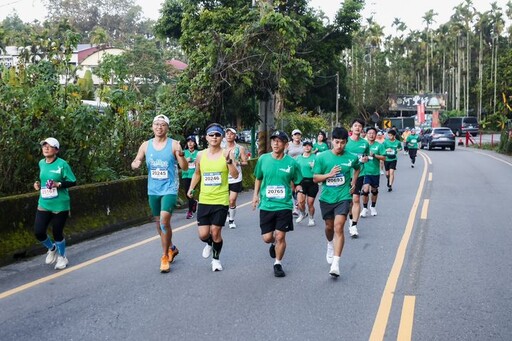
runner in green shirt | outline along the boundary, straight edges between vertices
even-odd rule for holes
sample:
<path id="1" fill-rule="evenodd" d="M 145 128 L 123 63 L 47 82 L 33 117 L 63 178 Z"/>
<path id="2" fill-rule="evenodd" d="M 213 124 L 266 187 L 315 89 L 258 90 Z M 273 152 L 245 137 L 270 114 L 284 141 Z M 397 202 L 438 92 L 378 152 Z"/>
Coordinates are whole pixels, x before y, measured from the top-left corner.
<path id="1" fill-rule="evenodd" d="M 268 244 L 271 244 L 269 249 L 270 257 L 275 258 L 274 267 L 274 275 L 277 277 L 284 277 L 285 273 L 283 270 L 281 262 L 285 252 L 286 246 L 286 233 L 293 230 L 293 216 L 292 211 L 293 207 L 292 192 L 302 191 L 300 184 L 302 177 L 299 167 L 295 159 L 284 153 L 289 140 L 287 134 L 282 131 L 274 131 L 270 137 L 272 152 L 263 155 L 259 158 L 254 171 L 255 180 L 255 184 L 252 203 L 254 210 L 258 205 L 260 209 L 260 225 L 263 241 Z"/>
<path id="2" fill-rule="evenodd" d="M 186 138 L 187 147 L 184 151 L 184 156 L 187 161 L 188 165 L 188 170 L 181 172 L 182 178 L 184 185 L 186 191 L 190 186 L 191 180 L 195 171 L 195 161 L 197 157 L 198 151 L 197 143 L 194 136 L 191 135 Z M 185 219 L 191 219 L 196 211 L 197 205 L 197 201 L 193 197 L 188 199 L 188 211 Z"/>
<path id="3" fill-rule="evenodd" d="M 50 137 L 41 142 L 42 152 L 44 159 L 39 161 L 40 176 L 40 180 L 34 183 L 34 189 L 40 192 L 36 214 L 35 223 L 35 237 L 48 249 L 45 264 L 51 264 L 57 262 L 54 268 L 60 270 L 66 268 L 68 261 L 65 253 L 66 245 L 63 233 L 65 223 L 69 215 L 70 207 L 70 200 L 68 188 L 76 185 L 76 178 L 67 162 L 57 156 L 60 146 L 59 141 L 52 137 Z M 47 232 L 50 223 L 52 223 L 52 232 L 54 240 L 53 242 Z"/>
<path id="4" fill-rule="evenodd" d="M 340 275 L 339 266 L 339 261 L 344 245 L 344 227 L 352 200 L 352 195 L 356 186 L 356 182 L 360 172 L 360 164 L 358 158 L 345 150 L 348 138 L 348 134 L 347 130 L 341 127 L 336 127 L 332 133 L 332 149 L 317 156 L 313 171 L 313 178 L 315 182 L 322 184 L 322 192 L 319 200 L 323 219 L 325 222 L 325 233 L 327 240 L 327 250 L 326 257 L 327 261 L 331 266 L 329 273 L 332 277 L 337 277 Z"/>
<path id="5" fill-rule="evenodd" d="M 363 165 L 361 170 L 362 172 L 368 159 L 369 149 L 369 145 L 367 141 L 361 137 L 364 125 L 364 120 L 357 118 L 352 121 L 351 128 L 352 135 L 348 139 L 347 145 L 345 148 L 346 151 L 356 156 Z M 353 194 L 352 207 L 349 216 L 349 233 L 352 238 L 357 238 L 358 234 L 357 225 L 361 209 L 360 200 L 360 195 L 363 185 L 364 177 L 360 174 L 356 181 L 356 186 Z"/>
<path id="6" fill-rule="evenodd" d="M 380 182 L 380 161 L 385 159 L 385 155 L 384 146 L 376 141 L 377 129 L 373 127 L 367 128 L 367 134 L 366 136 L 370 147 L 369 160 L 365 165 L 363 173 L 364 177 L 364 182 L 362 191 L 363 201 L 363 208 L 361 212 L 361 217 L 367 217 L 368 213 L 368 207 L 370 189 L 372 196 L 370 211 L 371 216 L 377 216 L 376 206 L 378 194 L 378 189 Z"/>
<path id="7" fill-rule="evenodd" d="M 396 134 L 397 134 L 395 130 L 392 129 L 388 131 L 388 139 L 385 140 L 383 145 L 384 145 L 385 154 L 386 158 L 384 163 L 385 167 L 387 182 L 388 192 L 392 191 L 392 187 L 394 182 L 394 175 L 397 165 L 397 159 L 398 151 L 402 149 L 401 143 L 396 138 Z"/>
<path id="8" fill-rule="evenodd" d="M 416 133 L 416 128 L 413 127 L 411 130 L 411 134 L 407 137 L 406 141 L 408 149 L 409 156 L 411 161 L 411 168 L 414 168 L 415 163 L 417 154 L 418 146 L 418 140 L 419 142 L 418 136 Z"/>
<path id="9" fill-rule="evenodd" d="M 313 149 L 312 153 L 314 154 L 318 154 L 324 151 L 330 150 L 329 149 L 329 147 L 327 143 L 327 140 L 325 132 L 321 131 L 318 134 L 317 138 L 317 142 L 313 145 Z"/>
<path id="10" fill-rule="evenodd" d="M 312 154 L 312 143 L 306 140 L 303 144 L 304 150 L 303 154 L 297 157 L 297 163 L 299 164 L 303 179 L 301 183 L 302 191 L 298 192 L 297 195 L 299 215 L 295 223 L 300 223 L 303 219 L 309 215 L 308 226 L 315 226 L 314 216 L 315 212 L 314 202 L 319 189 L 318 184 L 313 181 L 313 172 L 312 172 L 316 156 L 315 154 Z M 306 202 L 307 200 L 308 212 L 306 212 Z"/>

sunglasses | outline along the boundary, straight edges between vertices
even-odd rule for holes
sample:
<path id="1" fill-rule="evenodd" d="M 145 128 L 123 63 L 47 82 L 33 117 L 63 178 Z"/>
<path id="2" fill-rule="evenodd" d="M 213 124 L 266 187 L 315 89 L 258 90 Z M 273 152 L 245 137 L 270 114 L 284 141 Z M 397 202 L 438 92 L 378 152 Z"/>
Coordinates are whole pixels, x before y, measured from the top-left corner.
<path id="1" fill-rule="evenodd" d="M 215 133 L 209 133 L 208 136 L 211 137 L 220 137 L 223 135 L 217 132 Z"/>

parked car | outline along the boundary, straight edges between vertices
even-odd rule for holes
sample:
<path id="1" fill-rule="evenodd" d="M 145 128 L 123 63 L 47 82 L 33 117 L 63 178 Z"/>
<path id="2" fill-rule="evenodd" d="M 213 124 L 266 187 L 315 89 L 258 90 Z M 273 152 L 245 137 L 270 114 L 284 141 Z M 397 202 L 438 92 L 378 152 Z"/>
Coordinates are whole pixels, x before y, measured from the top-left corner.
<path id="1" fill-rule="evenodd" d="M 464 136 L 468 132 L 473 136 L 477 136 L 479 129 L 479 125 L 476 117 L 466 116 L 468 117 L 451 117 L 446 120 L 442 125 L 451 129 L 456 136 Z"/>
<path id="2" fill-rule="evenodd" d="M 450 128 L 446 127 L 439 127 L 435 128 L 428 128 L 421 134 L 419 147 L 422 149 L 426 148 L 431 151 L 434 148 L 439 147 L 443 149 L 448 148 L 453 151 L 455 148 L 455 135 Z"/>

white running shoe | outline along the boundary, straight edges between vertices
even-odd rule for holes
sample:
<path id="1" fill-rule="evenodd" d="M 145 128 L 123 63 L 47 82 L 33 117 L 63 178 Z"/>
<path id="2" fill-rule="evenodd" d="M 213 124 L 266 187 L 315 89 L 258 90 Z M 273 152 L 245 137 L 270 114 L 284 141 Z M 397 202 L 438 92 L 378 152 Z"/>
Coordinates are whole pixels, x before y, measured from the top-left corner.
<path id="1" fill-rule="evenodd" d="M 298 218 L 296 219 L 296 223 L 299 223 L 303 221 L 308 215 L 308 213 L 304 213 L 300 212 Z"/>
<path id="2" fill-rule="evenodd" d="M 349 233 L 352 238 L 357 238 L 358 236 L 358 231 L 356 226 L 353 225 L 349 227 Z"/>
<path id="3" fill-rule="evenodd" d="M 47 255 L 45 261 L 46 264 L 50 264 L 54 263 L 57 259 L 58 254 L 57 253 L 57 248 L 54 246 L 53 252 L 52 250 L 48 250 L 47 253 Z"/>
<path id="4" fill-rule="evenodd" d="M 203 259 L 204 258 L 209 258 L 211 256 L 212 252 L 212 246 L 207 244 L 206 245 L 203 249 L 202 254 Z"/>
<path id="5" fill-rule="evenodd" d="M 360 217 L 362 217 L 364 218 L 368 216 L 368 210 L 367 208 L 364 208 L 361 210 Z"/>
<path id="6" fill-rule="evenodd" d="M 339 264 L 333 263 L 331 266 L 329 273 L 333 278 L 336 278 L 340 276 Z"/>
<path id="7" fill-rule="evenodd" d="M 216 259 L 212 259 L 211 266 L 212 264 L 212 271 L 222 271 L 223 269 L 222 265 L 221 264 L 220 260 Z"/>
<path id="8" fill-rule="evenodd" d="M 377 212 L 375 208 L 376 207 L 370 207 L 370 210 L 371 216 L 377 216 Z"/>
<path id="9" fill-rule="evenodd" d="M 229 228 L 231 229 L 235 229 L 237 227 L 234 221 L 230 221 L 229 224 Z"/>
<path id="10" fill-rule="evenodd" d="M 327 245 L 326 260 L 328 264 L 332 264 L 333 260 L 333 255 L 334 251 L 333 249 L 333 245 L 329 243 L 327 243 Z"/>
<path id="11" fill-rule="evenodd" d="M 307 226 L 309 227 L 314 226 L 315 226 L 315 222 L 313 218 L 309 218 Z"/>
<path id="12" fill-rule="evenodd" d="M 68 263 L 68 259 L 59 255 L 57 259 L 57 264 L 56 262 L 55 268 L 56 270 L 60 270 L 65 269 Z"/>

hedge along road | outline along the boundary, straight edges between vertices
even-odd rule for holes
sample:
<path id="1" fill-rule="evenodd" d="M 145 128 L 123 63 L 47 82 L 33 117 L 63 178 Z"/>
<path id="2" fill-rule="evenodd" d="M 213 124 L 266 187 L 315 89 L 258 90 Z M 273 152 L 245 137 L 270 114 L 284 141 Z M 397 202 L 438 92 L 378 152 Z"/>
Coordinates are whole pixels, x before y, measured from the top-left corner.
<path id="1" fill-rule="evenodd" d="M 328 276 L 329 267 L 325 260 L 325 238 L 317 206 L 316 227 L 308 228 L 305 223 L 295 224 L 295 231 L 288 234 L 288 248 L 283 263 L 287 276 L 283 278 L 274 278 L 267 247 L 261 240 L 258 225 L 258 213 L 252 211 L 249 204 L 252 192 L 244 192 L 241 196 L 236 230 L 224 229 L 224 246 L 221 256 L 225 270 L 219 273 L 212 273 L 209 262 L 201 257 L 202 243 L 198 240 L 195 223 L 184 219 L 185 212 L 176 212 L 173 218 L 174 240 L 181 252 L 168 275 L 158 272 L 160 251 L 153 224 L 148 224 L 71 246 L 67 252 L 73 267 L 59 273 L 44 265 L 44 255 L 0 269 L 0 325 L 4 339 L 19 339 L 36 340 L 49 333 L 68 339 L 157 339 L 165 329 L 166 335 L 192 340 L 207 337 L 220 338 L 228 340 L 255 339 L 360 340 L 390 338 L 413 334 L 421 325 L 415 324 L 417 307 L 426 305 L 413 290 L 407 293 L 402 284 L 409 281 L 409 272 L 400 274 L 403 265 L 413 274 L 410 257 L 405 251 L 411 235 L 415 241 L 415 229 L 422 224 L 420 216 L 425 209 L 424 201 L 418 199 L 425 183 L 428 189 L 432 179 L 430 155 L 456 158 L 470 153 L 457 150 L 453 152 L 421 153 L 415 169 L 410 169 L 406 156 L 401 156 L 393 193 L 381 192 L 377 208 L 380 215 L 359 220 L 360 239 L 347 239 L 340 264 L 341 276 L 337 281 Z M 437 201 L 431 198 L 430 208 Z"/>

